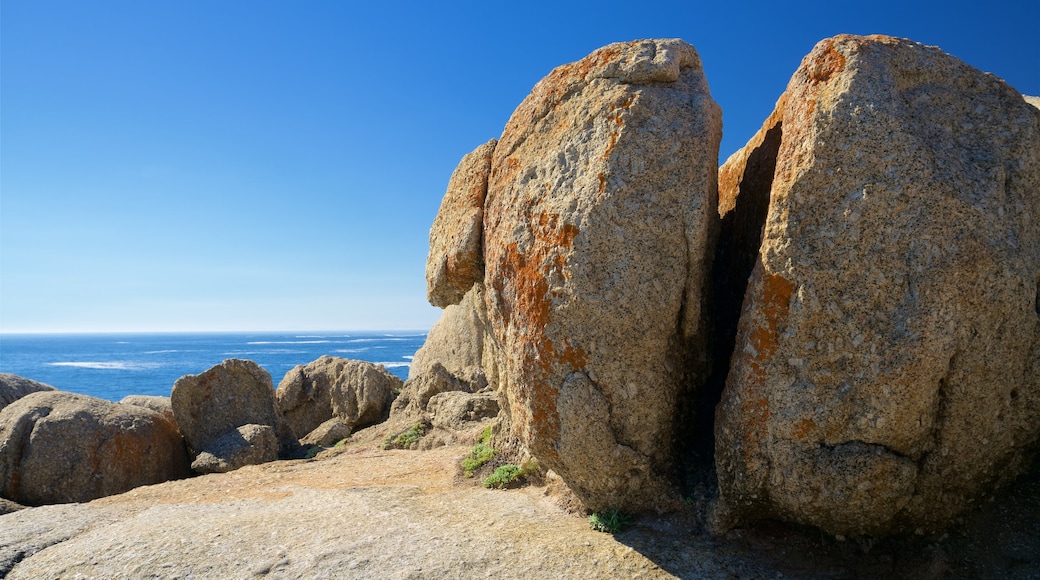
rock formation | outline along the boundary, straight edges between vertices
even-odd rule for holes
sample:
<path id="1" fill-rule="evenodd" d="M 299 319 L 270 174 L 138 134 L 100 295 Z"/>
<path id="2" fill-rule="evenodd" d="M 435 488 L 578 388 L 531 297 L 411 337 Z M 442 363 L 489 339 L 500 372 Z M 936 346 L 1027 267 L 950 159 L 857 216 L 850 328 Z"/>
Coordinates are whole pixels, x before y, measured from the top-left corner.
<path id="1" fill-rule="evenodd" d="M 239 427 L 211 441 L 204 450 L 200 452 L 190 466 L 196 473 L 224 473 L 238 469 L 247 465 L 257 465 L 277 460 L 279 450 L 279 441 L 272 426 L 248 424 Z"/>
<path id="2" fill-rule="evenodd" d="M 174 424 L 160 414 L 138 406 L 118 404 L 87 396 L 57 391 L 43 391 L 30 394 L 9 405 L 0 412 L 0 496 L 22 504 L 33 505 L 86 501 L 123 492 L 136 487 L 189 476 L 188 459 L 184 444 Z"/>
<path id="3" fill-rule="evenodd" d="M 801 64 L 760 134 L 721 169 L 720 213 L 745 229 L 733 239 L 734 253 L 754 256 L 741 267 L 753 270 L 744 297 L 728 379 L 716 414 L 716 455 L 720 492 L 716 514 L 722 527 L 768 516 L 820 527 L 835 534 L 874 534 L 943 527 L 958 513 L 1020 471 L 1027 450 L 1040 433 L 1040 114 L 1004 83 L 928 46 L 887 37 L 840 36 L 820 42 Z M 756 234 L 764 217 L 760 249 Z"/>
<path id="4" fill-rule="evenodd" d="M 163 415 L 172 422 L 176 424 L 176 421 L 170 397 L 145 395 L 128 395 L 118 402 L 121 404 L 127 404 L 139 406 L 150 409 Z"/>
<path id="5" fill-rule="evenodd" d="M 494 152 L 484 213 L 484 251 L 488 314 L 495 341 L 502 348 L 501 386 L 505 390 L 514 431 L 543 464 L 556 471 L 591 509 L 656 509 L 675 499 L 666 482 L 671 471 L 675 407 L 684 387 L 702 370 L 705 356 L 705 290 L 716 228 L 717 149 L 721 135 L 721 112 L 710 95 L 696 50 L 680 40 L 647 40 L 606 46 L 578 62 L 557 68 L 535 86 L 510 119 Z"/>
<path id="6" fill-rule="evenodd" d="M 299 443 L 284 418 L 276 409 L 273 383 L 268 372 L 251 360 L 229 359 L 198 375 L 186 375 L 176 381 L 171 392 L 171 402 L 178 425 L 194 457 L 211 446 L 216 440 L 247 424 L 266 425 L 272 428 L 278 436 L 280 455 L 287 456 L 294 452 Z"/>
<path id="7" fill-rule="evenodd" d="M 482 233 L 483 223 L 483 211 L 492 157 L 497 141 L 493 139 L 464 157 L 451 177 L 448 188 L 430 232 L 430 247 L 426 266 L 427 294 L 429 302 L 434 306 L 443 307 L 459 303 L 474 284 L 483 279 Z"/>
<path id="8" fill-rule="evenodd" d="M 56 390 L 52 386 L 12 374 L 8 373 L 0 373 L 0 410 L 17 400 L 33 392 L 46 391 L 51 391 Z"/>
<path id="9" fill-rule="evenodd" d="M 338 418 L 351 430 L 365 427 L 381 421 L 387 416 L 394 391 L 402 389 L 402 382 L 383 367 L 372 363 L 328 356 L 324 356 L 309 364 L 295 367 L 282 380 L 275 394 L 278 407 L 285 416 L 297 437 L 302 439 L 323 423 L 333 418 Z"/>

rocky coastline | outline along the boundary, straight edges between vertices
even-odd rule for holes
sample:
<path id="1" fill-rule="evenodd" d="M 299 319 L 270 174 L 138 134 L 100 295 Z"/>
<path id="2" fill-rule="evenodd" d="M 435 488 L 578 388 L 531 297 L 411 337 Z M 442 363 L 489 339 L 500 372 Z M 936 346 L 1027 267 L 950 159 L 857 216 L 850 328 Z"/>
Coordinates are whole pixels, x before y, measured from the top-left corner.
<path id="1" fill-rule="evenodd" d="M 429 302 L 444 309 L 403 382 L 376 365 L 327 356 L 288 372 L 278 385 L 255 362 L 233 359 L 174 383 L 170 397 L 130 397 L 117 404 L 63 392 L 21 377 L 0 374 L 0 576 L 29 577 L 486 577 L 718 577 L 802 576 L 1029 577 L 1040 573 L 1040 152 L 1040 104 L 934 47 L 891 37 L 842 35 L 823 40 L 804 58 L 757 135 L 720 166 L 721 115 L 694 47 L 676 38 L 612 44 L 551 72 L 517 108 L 501 133 L 465 156 L 452 176 L 431 231 L 426 273 Z M 612 514 L 631 524 L 611 536 L 591 529 L 584 517 Z"/>

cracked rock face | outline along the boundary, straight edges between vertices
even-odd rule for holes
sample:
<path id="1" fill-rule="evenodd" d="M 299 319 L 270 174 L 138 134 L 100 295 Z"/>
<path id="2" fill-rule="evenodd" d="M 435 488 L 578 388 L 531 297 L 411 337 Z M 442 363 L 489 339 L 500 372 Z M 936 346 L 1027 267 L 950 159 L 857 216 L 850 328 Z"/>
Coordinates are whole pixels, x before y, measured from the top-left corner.
<path id="1" fill-rule="evenodd" d="M 646 40 L 605 46 L 580 61 L 559 67 L 540 82 L 513 114 L 494 152 L 484 215 L 484 246 L 486 299 L 491 330 L 504 362 L 499 371 L 514 431 L 541 463 L 557 472 L 590 509 L 660 510 L 671 495 L 666 480 L 671 467 L 675 407 L 692 362 L 703 360 L 703 294 L 716 226 L 717 154 L 721 131 L 721 111 L 711 98 L 696 50 L 680 40 Z"/>
<path id="2" fill-rule="evenodd" d="M 934 48 L 892 38 L 840 36 L 820 42 L 803 61 L 751 149 L 779 138 L 774 171 L 766 173 L 769 196 L 761 246 L 744 299 L 730 371 L 716 416 L 716 459 L 721 494 L 716 513 L 723 527 L 765 516 L 821 527 L 835 534 L 883 533 L 943 526 L 982 495 L 1018 473 L 1025 447 L 1038 439 L 1040 426 L 1040 114 L 1001 80 L 972 68 Z M 754 150 L 744 150 L 722 168 L 722 212 L 736 211 L 745 193 L 764 190 L 744 169 Z"/>

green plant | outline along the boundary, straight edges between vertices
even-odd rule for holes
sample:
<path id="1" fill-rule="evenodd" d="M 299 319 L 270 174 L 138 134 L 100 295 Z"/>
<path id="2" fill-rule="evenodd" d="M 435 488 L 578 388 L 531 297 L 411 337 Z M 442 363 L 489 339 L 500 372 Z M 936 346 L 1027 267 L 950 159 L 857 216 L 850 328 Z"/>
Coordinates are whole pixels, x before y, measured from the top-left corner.
<path id="1" fill-rule="evenodd" d="M 346 444 L 347 440 L 347 438 L 345 438 L 340 440 L 332 447 L 334 448 L 338 448 L 342 447 Z"/>
<path id="2" fill-rule="evenodd" d="M 622 530 L 631 520 L 631 516 L 623 513 L 616 509 L 604 513 L 594 512 L 588 519 L 590 525 L 594 530 L 607 533 L 614 534 Z"/>
<path id="3" fill-rule="evenodd" d="M 461 462 L 461 466 L 465 477 L 469 478 L 473 477 L 476 471 L 485 464 L 495 457 L 497 451 L 489 444 L 492 436 L 492 428 L 489 426 L 482 431 L 477 443 L 466 457 Z"/>
<path id="4" fill-rule="evenodd" d="M 412 427 L 393 435 L 389 436 L 382 446 L 383 450 L 396 449 L 411 449 L 425 433 L 426 429 L 426 425 L 421 422 L 417 422 Z"/>
<path id="5" fill-rule="evenodd" d="M 461 461 L 461 466 L 464 471 L 464 477 L 473 477 L 475 471 L 488 462 L 496 456 L 496 450 L 492 447 L 482 442 L 478 442 L 470 452 L 468 456 Z"/>
<path id="6" fill-rule="evenodd" d="M 483 487 L 503 489 L 512 484 L 522 477 L 522 468 L 513 464 L 504 464 L 495 469 L 492 475 L 484 479 L 482 483 Z"/>
<path id="7" fill-rule="evenodd" d="M 314 446 L 310 446 L 307 450 L 304 458 L 309 460 L 314 458 L 319 453 L 323 450 L 323 447 L 315 445 Z"/>
<path id="8" fill-rule="evenodd" d="M 538 466 L 535 461 L 525 462 L 521 467 L 514 464 L 504 464 L 495 469 L 492 475 L 483 480 L 482 485 L 486 488 L 493 488 L 504 489 L 515 484 L 520 484 L 530 476 L 538 471 Z"/>

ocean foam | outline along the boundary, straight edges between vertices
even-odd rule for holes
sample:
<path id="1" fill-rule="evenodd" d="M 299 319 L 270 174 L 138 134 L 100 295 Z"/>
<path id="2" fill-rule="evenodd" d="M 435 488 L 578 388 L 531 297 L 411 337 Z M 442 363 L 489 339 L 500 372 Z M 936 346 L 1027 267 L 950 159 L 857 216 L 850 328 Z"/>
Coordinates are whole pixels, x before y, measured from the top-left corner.
<path id="1" fill-rule="evenodd" d="M 111 361 L 107 362 L 93 361 L 64 361 L 62 362 L 45 363 L 49 366 L 71 367 L 101 370 L 125 370 L 134 371 L 154 369 L 163 366 L 158 363 L 146 363 L 127 361 Z"/>
<path id="2" fill-rule="evenodd" d="M 403 362 L 379 362 L 374 364 L 382 365 L 386 368 L 393 368 L 410 367 L 411 363 Z"/>
<path id="3" fill-rule="evenodd" d="M 285 344 L 324 344 L 334 342 L 330 340 L 299 340 L 297 341 L 253 341 L 245 343 L 248 345 L 262 345 Z"/>

